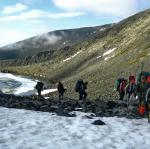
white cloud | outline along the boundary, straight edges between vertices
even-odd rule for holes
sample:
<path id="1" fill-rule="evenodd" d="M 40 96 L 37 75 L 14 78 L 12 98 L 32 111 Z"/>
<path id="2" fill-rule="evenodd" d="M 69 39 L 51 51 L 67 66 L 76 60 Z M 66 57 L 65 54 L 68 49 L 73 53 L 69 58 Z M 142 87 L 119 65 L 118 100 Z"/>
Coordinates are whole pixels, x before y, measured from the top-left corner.
<path id="1" fill-rule="evenodd" d="M 74 12 L 58 13 L 50 13 L 45 11 L 39 10 L 35 10 L 37 9 L 26 12 L 23 12 L 18 15 L 15 15 L 3 17 L 0 18 L 0 21 L 13 21 L 24 20 L 37 19 L 50 18 L 54 19 L 65 18 L 74 17 L 84 15 L 84 13 L 80 12 Z"/>
<path id="2" fill-rule="evenodd" d="M 3 14 L 11 14 L 23 11 L 27 9 L 27 5 L 25 5 L 21 3 L 17 3 L 16 5 L 7 6 L 3 8 L 2 13 Z"/>
<path id="3" fill-rule="evenodd" d="M 123 18 L 133 14 L 136 12 L 137 8 L 137 0 L 53 0 L 53 3 L 58 7 L 64 9 L 68 11 L 81 11 L 90 12 L 94 13 L 99 14 L 113 15 L 114 16 Z"/>
<path id="4" fill-rule="evenodd" d="M 25 39 L 29 37 L 29 35 L 27 33 L 23 32 L 16 31 L 12 30 L 9 30 L 5 31 L 1 30 L 0 35 L 0 45 L 1 47 L 6 45 L 12 43 Z"/>
<path id="5" fill-rule="evenodd" d="M 46 34 L 43 34 L 42 37 L 46 39 L 44 43 L 45 45 L 54 44 L 62 39 L 62 37 L 60 36 L 58 36 L 54 34 L 50 35 Z"/>

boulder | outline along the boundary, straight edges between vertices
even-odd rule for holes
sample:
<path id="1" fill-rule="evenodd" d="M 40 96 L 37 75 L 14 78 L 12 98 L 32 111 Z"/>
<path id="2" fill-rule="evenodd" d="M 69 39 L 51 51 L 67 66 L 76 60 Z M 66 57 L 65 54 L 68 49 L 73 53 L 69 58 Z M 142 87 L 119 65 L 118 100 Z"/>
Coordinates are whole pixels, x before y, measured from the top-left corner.
<path id="1" fill-rule="evenodd" d="M 51 103 L 51 102 L 47 100 L 45 100 L 44 103 L 45 105 L 49 105 L 50 107 Z"/>
<path id="2" fill-rule="evenodd" d="M 51 107 L 50 105 L 50 110 L 51 112 L 55 112 L 58 111 L 59 107 L 56 105 L 52 105 Z"/>
<path id="3" fill-rule="evenodd" d="M 112 109 L 116 107 L 117 103 L 114 101 L 108 101 L 107 104 L 107 109 Z"/>

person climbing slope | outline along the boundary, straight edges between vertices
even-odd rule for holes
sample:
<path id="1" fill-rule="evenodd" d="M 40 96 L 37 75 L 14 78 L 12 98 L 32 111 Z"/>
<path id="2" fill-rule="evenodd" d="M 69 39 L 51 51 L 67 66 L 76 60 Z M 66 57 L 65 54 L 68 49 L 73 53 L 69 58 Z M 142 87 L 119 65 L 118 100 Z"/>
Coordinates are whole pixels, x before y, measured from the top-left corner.
<path id="1" fill-rule="evenodd" d="M 41 96 L 41 91 L 43 90 L 44 84 L 41 82 L 37 82 L 36 86 L 35 87 L 36 91 L 37 89 L 38 95 L 40 98 Z"/>
<path id="2" fill-rule="evenodd" d="M 83 100 L 84 98 L 84 101 L 87 97 L 87 93 L 86 91 L 88 83 L 89 82 L 85 82 L 82 80 L 78 80 L 76 83 L 75 87 L 75 91 L 79 93 L 79 100 Z"/>
<path id="3" fill-rule="evenodd" d="M 127 82 L 128 81 L 124 80 L 120 83 L 119 90 L 119 96 L 121 97 L 118 99 L 123 101 L 125 94 L 125 90 L 127 83 Z"/>
<path id="4" fill-rule="evenodd" d="M 135 96 L 136 82 L 135 76 L 134 75 L 130 75 L 129 77 L 129 81 L 126 87 L 125 86 L 125 90 L 128 100 L 130 100 L 132 94 L 133 95 Z"/>
<path id="5" fill-rule="evenodd" d="M 59 99 L 63 98 L 64 94 L 64 93 L 66 90 L 61 82 L 59 80 L 57 87 L 57 88 L 59 95 Z"/>

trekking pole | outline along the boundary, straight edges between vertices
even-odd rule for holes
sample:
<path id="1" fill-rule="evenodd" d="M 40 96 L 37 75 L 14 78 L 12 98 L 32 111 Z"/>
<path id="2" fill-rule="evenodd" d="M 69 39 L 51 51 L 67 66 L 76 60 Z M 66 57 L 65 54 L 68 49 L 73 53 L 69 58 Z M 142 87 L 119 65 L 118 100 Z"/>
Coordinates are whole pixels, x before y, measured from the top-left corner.
<path id="1" fill-rule="evenodd" d="M 142 64 L 141 69 L 141 73 L 143 70 L 144 66 L 144 62 L 140 63 Z"/>
<path id="2" fill-rule="evenodd" d="M 144 62 L 142 62 L 141 65 L 141 70 L 140 79 L 140 83 L 141 81 L 141 77 L 144 66 Z M 139 106 L 141 106 L 141 103 L 139 101 Z"/>

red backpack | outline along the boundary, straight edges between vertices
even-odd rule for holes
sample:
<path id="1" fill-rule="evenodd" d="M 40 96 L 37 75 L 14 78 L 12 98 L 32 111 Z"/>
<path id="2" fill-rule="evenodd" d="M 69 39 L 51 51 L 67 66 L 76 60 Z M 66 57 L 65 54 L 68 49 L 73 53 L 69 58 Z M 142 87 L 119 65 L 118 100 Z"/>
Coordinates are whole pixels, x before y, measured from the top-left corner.
<path id="1" fill-rule="evenodd" d="M 148 76 L 147 79 L 147 83 L 150 84 L 150 76 Z"/>
<path id="2" fill-rule="evenodd" d="M 146 110 L 144 105 L 140 105 L 138 111 L 141 116 L 143 116 L 145 114 L 145 110 Z"/>

